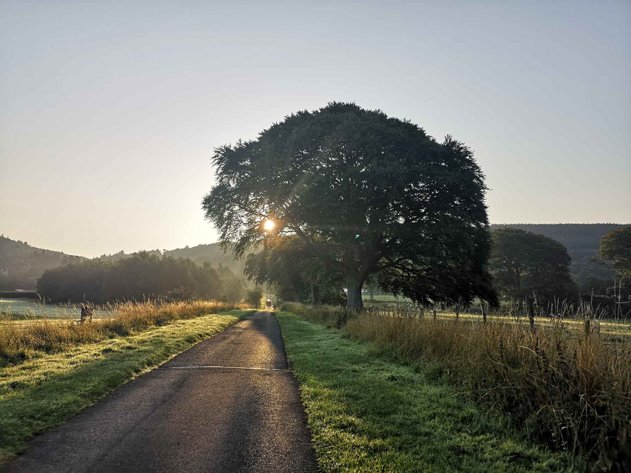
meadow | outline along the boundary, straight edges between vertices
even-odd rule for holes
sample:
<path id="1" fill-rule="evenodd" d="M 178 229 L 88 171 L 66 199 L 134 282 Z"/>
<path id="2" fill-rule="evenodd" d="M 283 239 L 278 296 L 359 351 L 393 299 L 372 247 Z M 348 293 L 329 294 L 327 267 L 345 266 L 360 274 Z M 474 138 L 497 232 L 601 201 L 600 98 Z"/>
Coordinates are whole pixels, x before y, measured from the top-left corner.
<path id="1" fill-rule="evenodd" d="M 569 453 L 595 471 L 628 471 L 631 467 L 631 330 L 629 322 L 571 318 L 536 318 L 534 328 L 527 317 L 488 316 L 485 324 L 481 316 L 414 311 L 407 312 L 405 308 L 369 309 L 360 315 L 349 313 L 338 307 L 316 307 L 288 304 L 284 308 L 308 320 L 329 326 L 358 341 L 367 342 L 396 361 L 413 365 L 432 363 L 459 393 L 495 412 L 504 413 L 531 438 L 556 450 Z"/>
<path id="2" fill-rule="evenodd" d="M 179 319 L 189 319 L 203 315 L 236 309 L 240 305 L 214 301 L 195 300 L 191 301 L 170 302 L 152 301 L 111 304 L 102 309 L 101 317 L 80 324 L 73 309 L 65 319 L 61 317 L 63 308 L 56 308 L 50 317 L 46 316 L 31 318 L 20 316 L 5 315 L 0 324 L 0 367 L 21 362 L 44 353 L 51 353 L 63 350 L 78 344 L 97 342 L 104 339 L 125 336 L 145 330 L 151 327 L 165 325 Z"/>

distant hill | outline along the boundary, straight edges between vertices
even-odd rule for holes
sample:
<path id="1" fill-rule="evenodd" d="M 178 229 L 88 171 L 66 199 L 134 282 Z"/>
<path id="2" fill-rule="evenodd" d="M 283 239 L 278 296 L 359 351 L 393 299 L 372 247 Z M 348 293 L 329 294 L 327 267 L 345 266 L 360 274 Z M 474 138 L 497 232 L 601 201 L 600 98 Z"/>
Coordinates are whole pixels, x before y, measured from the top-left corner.
<path id="1" fill-rule="evenodd" d="M 60 252 L 33 247 L 24 242 L 12 240 L 2 235 L 0 239 L 0 290 L 29 289 L 34 289 L 38 279 L 45 270 L 84 260 L 83 257 L 70 255 Z"/>
<path id="2" fill-rule="evenodd" d="M 62 252 L 53 251 L 34 247 L 25 242 L 10 239 L 2 235 L 0 239 L 0 291 L 12 291 L 16 289 L 34 289 L 40 276 L 47 270 L 89 259 L 81 256 L 68 255 Z M 162 254 L 176 258 L 188 258 L 200 265 L 207 263 L 217 266 L 221 265 L 228 268 L 237 276 L 241 276 L 244 266 L 243 261 L 235 260 L 232 256 L 224 254 L 218 243 L 213 243 L 190 247 L 168 250 L 163 253 L 158 250 L 149 250 L 148 253 L 158 255 Z M 132 254 L 121 251 L 110 255 L 101 255 L 98 259 L 114 262 L 128 257 Z"/>
<path id="3" fill-rule="evenodd" d="M 614 273 L 610 267 L 593 260 L 597 255 L 600 239 L 606 234 L 613 230 L 628 225 L 614 224 L 508 224 L 506 225 L 492 225 L 492 228 L 507 227 L 515 228 L 546 236 L 562 243 L 567 249 L 572 261 L 570 268 L 573 277 L 581 289 L 585 290 L 594 287 L 600 286 L 613 279 Z"/>
<path id="4" fill-rule="evenodd" d="M 216 267 L 221 265 L 228 268 L 237 275 L 241 276 L 244 266 L 244 261 L 235 259 L 231 254 L 225 254 L 221 248 L 219 243 L 213 243 L 209 244 L 203 244 L 191 247 L 188 246 L 171 250 L 165 250 L 162 252 L 159 250 L 147 250 L 146 253 L 184 259 L 189 259 L 199 265 L 203 265 L 204 263 L 208 263 Z M 126 253 L 123 251 L 117 253 L 108 255 L 104 255 L 98 258 L 103 260 L 112 261 L 112 262 L 129 257 L 132 253 Z"/>
<path id="5" fill-rule="evenodd" d="M 236 274 L 241 274 L 244 267 L 244 261 L 235 259 L 231 254 L 225 254 L 218 243 L 197 245 L 193 247 L 188 247 L 171 250 L 167 250 L 164 254 L 176 258 L 187 258 L 199 264 L 208 263 L 216 266 L 220 265 L 228 267 Z"/>

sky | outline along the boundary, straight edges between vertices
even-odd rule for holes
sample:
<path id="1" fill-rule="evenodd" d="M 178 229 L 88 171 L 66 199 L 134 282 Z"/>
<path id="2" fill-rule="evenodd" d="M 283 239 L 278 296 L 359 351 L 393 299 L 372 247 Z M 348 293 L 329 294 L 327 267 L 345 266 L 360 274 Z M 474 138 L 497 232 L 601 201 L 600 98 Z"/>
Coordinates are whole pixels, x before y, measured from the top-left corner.
<path id="1" fill-rule="evenodd" d="M 212 152 L 218 146 L 256 137 L 258 133 L 295 111 L 319 109 L 332 101 L 350 102 L 416 123 L 440 141 L 447 133 L 471 147 L 486 177 L 488 210 L 491 223 L 631 223 L 631 1 L 576 1 L 279 1 L 119 2 L 0 0 L 0 233 L 36 246 L 87 256 L 144 249 L 168 249 L 217 241 L 217 232 L 204 218 L 200 202 L 213 185 Z"/>

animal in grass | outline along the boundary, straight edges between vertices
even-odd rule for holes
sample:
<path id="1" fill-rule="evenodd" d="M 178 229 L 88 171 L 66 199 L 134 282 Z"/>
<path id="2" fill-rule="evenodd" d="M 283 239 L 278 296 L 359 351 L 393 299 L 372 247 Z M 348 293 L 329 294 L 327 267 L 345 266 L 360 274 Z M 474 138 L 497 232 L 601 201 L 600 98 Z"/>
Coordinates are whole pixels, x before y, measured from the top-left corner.
<path id="1" fill-rule="evenodd" d="M 93 309 L 90 305 L 81 303 L 81 314 L 80 323 L 84 323 L 87 320 L 92 321 L 93 315 Z"/>

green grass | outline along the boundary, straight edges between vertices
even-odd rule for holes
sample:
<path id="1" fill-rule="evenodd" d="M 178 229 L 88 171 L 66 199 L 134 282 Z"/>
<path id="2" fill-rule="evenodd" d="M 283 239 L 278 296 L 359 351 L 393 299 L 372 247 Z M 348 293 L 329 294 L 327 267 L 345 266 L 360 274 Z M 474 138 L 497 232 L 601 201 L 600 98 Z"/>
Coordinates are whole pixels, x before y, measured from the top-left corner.
<path id="1" fill-rule="evenodd" d="M 0 462 L 5 461 L 22 451 L 31 437 L 62 422 L 70 416 L 84 409 L 119 386 L 142 373 L 159 365 L 197 343 L 225 329 L 251 311 L 234 311 L 220 315 L 207 315 L 189 319 L 177 320 L 167 325 L 152 328 L 132 335 L 73 346 L 61 352 L 39 356 L 17 365 L 0 368 Z"/>
<path id="2" fill-rule="evenodd" d="M 393 361 L 369 344 L 351 340 L 338 331 L 307 322 L 289 313 L 278 313 L 289 359 L 301 386 L 301 393 L 320 467 L 323 471 L 472 472 L 545 472 L 572 471 L 570 456 L 551 452 L 529 441 L 509 427 L 508 421 L 458 396 L 453 388 L 442 377 L 442 370 L 431 364 L 402 365 Z"/>

